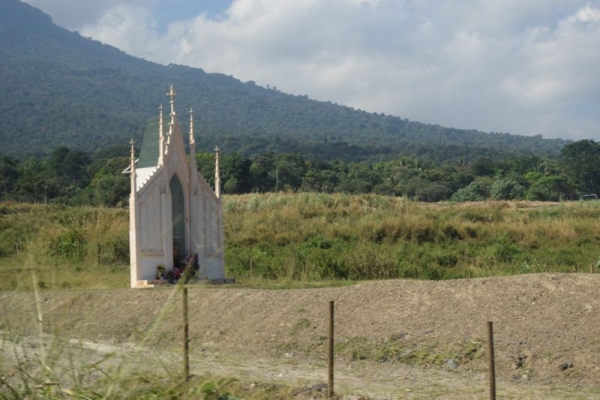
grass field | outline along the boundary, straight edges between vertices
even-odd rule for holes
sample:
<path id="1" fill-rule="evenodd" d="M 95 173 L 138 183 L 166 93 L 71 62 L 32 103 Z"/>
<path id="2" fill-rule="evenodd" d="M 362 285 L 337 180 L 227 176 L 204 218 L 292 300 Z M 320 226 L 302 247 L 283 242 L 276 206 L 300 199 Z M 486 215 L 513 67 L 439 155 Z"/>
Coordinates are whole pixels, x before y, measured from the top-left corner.
<path id="1" fill-rule="evenodd" d="M 413 202 L 400 198 L 372 195 L 354 196 L 338 194 L 254 194 L 224 197 L 227 275 L 251 286 L 271 285 L 274 280 L 280 286 L 314 283 L 326 281 L 333 282 L 399 278 L 448 279 L 542 272 L 564 272 L 589 271 L 600 255 L 600 202 L 542 203 L 520 202 L 442 203 L 432 204 Z M 37 271 L 41 288 L 120 288 L 128 285 L 128 210 L 101 208 L 71 208 L 55 206 L 3 203 L 0 207 L 0 289 L 31 289 L 30 280 L 24 272 L 33 268 Z"/>

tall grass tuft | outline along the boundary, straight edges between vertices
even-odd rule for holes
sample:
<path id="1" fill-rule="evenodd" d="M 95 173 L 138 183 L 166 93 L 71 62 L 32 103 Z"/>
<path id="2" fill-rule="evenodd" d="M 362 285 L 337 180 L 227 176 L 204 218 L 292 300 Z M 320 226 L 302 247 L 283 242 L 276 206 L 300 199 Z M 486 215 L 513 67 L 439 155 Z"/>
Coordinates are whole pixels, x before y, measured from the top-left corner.
<path id="1" fill-rule="evenodd" d="M 1 204 L 0 209 L 0 225 L 3 231 L 0 235 L 0 290 L 12 289 L 33 290 L 27 271 L 33 268 L 37 274 L 39 287 L 43 289 L 104 288 L 127 287 L 127 279 L 129 259 L 128 215 L 126 210 L 103 208 L 69 208 L 61 206 L 10 204 Z"/>
<path id="2" fill-rule="evenodd" d="M 227 248 L 226 259 L 229 273 L 239 278 L 258 277 L 269 279 L 289 278 L 305 280 L 334 279 L 350 280 L 396 278 L 447 279 L 535 272 L 565 272 L 581 270 L 596 262 L 600 253 L 596 249 L 600 241 L 600 224 L 595 222 L 599 207 L 590 203 L 570 203 L 488 202 L 453 204 L 446 203 L 428 204 L 409 201 L 405 199 L 373 195 L 305 194 L 275 194 L 235 196 L 226 197 L 226 208 L 236 211 L 226 213 Z"/>

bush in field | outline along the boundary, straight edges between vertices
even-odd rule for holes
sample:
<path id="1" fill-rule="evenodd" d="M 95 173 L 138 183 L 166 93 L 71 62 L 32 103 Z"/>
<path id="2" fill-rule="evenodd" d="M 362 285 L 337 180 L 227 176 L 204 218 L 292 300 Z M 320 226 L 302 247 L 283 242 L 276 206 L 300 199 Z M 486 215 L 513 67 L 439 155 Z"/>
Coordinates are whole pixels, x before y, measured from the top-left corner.
<path id="1" fill-rule="evenodd" d="M 467 187 L 459 189 L 452 195 L 451 200 L 457 202 L 477 201 L 481 201 L 485 200 L 489 197 L 490 191 L 489 186 L 485 182 L 481 181 L 472 181 Z"/>
<path id="2" fill-rule="evenodd" d="M 399 278 L 398 269 L 398 261 L 394 259 L 387 254 L 381 254 L 378 247 L 370 246 L 362 247 L 361 251 L 342 256 L 342 264 L 347 274 L 348 279 L 353 280 L 364 280 L 387 279 Z"/>
<path id="3" fill-rule="evenodd" d="M 526 179 L 531 182 L 526 195 L 527 200 L 552 201 L 557 201 L 576 198 L 575 190 L 573 188 L 569 183 L 566 177 L 557 175 L 545 176 L 538 173 L 530 173 L 526 175 Z"/>
<path id="4" fill-rule="evenodd" d="M 497 200 L 511 200 L 523 198 L 525 188 L 520 184 L 516 181 L 511 179 L 499 179 L 494 182 L 490 190 L 490 195 L 492 199 Z"/>
<path id="5" fill-rule="evenodd" d="M 76 258 L 81 259 L 85 251 L 86 244 L 86 240 L 83 234 L 75 228 L 72 228 L 58 238 L 58 244 L 57 248 L 58 252 L 58 256 L 67 258 L 72 259 Z"/>
<path id="6" fill-rule="evenodd" d="M 452 191 L 446 184 L 438 182 L 432 182 L 423 187 L 416 190 L 415 194 L 415 198 L 420 201 L 429 202 L 436 202 L 446 200 L 452 195 Z"/>

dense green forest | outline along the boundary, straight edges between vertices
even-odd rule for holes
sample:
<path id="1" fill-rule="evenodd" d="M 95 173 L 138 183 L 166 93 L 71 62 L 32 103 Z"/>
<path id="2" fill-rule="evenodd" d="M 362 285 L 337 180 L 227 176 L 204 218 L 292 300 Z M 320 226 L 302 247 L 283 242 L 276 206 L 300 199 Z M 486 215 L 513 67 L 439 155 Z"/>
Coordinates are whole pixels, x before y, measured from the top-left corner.
<path id="1" fill-rule="evenodd" d="M 197 137 L 198 149 L 207 151 L 218 144 L 224 151 L 251 158 L 262 157 L 265 152 L 301 154 L 306 159 L 340 160 L 346 162 L 392 160 L 404 156 L 436 163 L 471 162 L 483 156 L 497 161 L 512 155 L 556 158 L 567 141 L 515 135 L 448 128 L 411 121 L 395 116 L 365 112 L 340 105 L 312 100 L 305 95 L 297 96 L 285 94 L 275 88 L 258 86 L 252 81 L 243 83 L 232 77 L 178 65 L 164 66 L 130 56 L 115 48 L 89 39 L 54 25 L 50 17 L 38 10 L 17 0 L 3 0 L 0 4 L 0 103 L 2 154 L 23 161 L 31 156 L 46 157 L 61 145 L 89 152 L 118 143 L 126 144 L 131 137 L 140 140 L 148 120 L 156 115 L 159 103 L 167 100 L 165 94 L 170 84 L 176 86 L 178 110 L 195 109 L 200 129 Z"/>
<path id="2" fill-rule="evenodd" d="M 292 192 L 350 193 L 372 193 L 403 197 L 430 202 L 449 200 L 456 201 L 503 200 L 522 199 L 548 201 L 575 199 L 585 193 L 600 193 L 600 144 L 588 139 L 565 145 L 558 160 L 530 156 L 511 156 L 495 162 L 491 157 L 480 157 L 469 163 L 462 162 L 438 164 L 416 157 L 398 157 L 385 161 L 346 162 L 341 160 L 328 161 L 316 158 L 306 158 L 299 154 L 266 152 L 250 158 L 238 153 L 225 153 L 221 159 L 221 172 L 224 194 L 283 191 Z M 129 177 L 122 172 L 129 162 L 127 146 L 115 146 L 92 153 L 60 146 L 45 158 L 32 157 L 22 162 L 7 156 L 0 156 L 0 200 L 6 200 L 77 205 L 124 205 L 129 193 Z M 210 153 L 196 153 L 198 168 L 210 185 L 214 184 L 214 155 Z"/>
<path id="3" fill-rule="evenodd" d="M 558 200 L 575 198 L 582 193 L 598 193 L 599 145 L 592 141 L 570 142 L 562 140 L 463 130 L 424 124 L 393 116 L 366 112 L 327 102 L 314 101 L 305 96 L 294 96 L 220 74 L 209 74 L 200 69 L 176 65 L 163 66 L 130 56 L 117 49 L 83 37 L 54 25 L 48 15 L 17 0 L 4 0 L 0 5 L 0 111 L 2 118 L 0 160 L 0 198 L 8 200 L 73 204 L 115 205 L 124 203 L 129 192 L 128 177 L 121 172 L 128 163 L 127 143 L 132 136 L 139 143 L 148 129 L 156 129 L 156 108 L 172 83 L 178 92 L 177 109 L 196 109 L 198 165 L 208 182 L 212 185 L 214 163 L 213 154 L 206 152 L 217 144 L 223 149 L 222 174 L 225 194 L 282 191 L 372 193 L 401 196 L 424 201 L 502 199 Z"/>

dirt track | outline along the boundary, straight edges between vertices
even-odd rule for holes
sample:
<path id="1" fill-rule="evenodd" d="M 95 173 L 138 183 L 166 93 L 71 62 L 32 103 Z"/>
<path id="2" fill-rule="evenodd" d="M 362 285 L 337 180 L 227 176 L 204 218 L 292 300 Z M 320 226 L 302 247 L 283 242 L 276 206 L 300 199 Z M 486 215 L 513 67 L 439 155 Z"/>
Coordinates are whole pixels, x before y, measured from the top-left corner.
<path id="1" fill-rule="evenodd" d="M 364 283 L 354 287 L 271 291 L 228 288 L 191 287 L 189 291 L 191 344 L 196 368 L 206 368 L 248 379 L 282 381 L 301 386 L 310 386 L 326 380 L 325 361 L 328 300 L 336 301 L 336 342 L 341 351 L 337 366 L 338 388 L 341 393 L 364 394 L 380 398 L 485 398 L 487 381 L 485 352 L 486 320 L 494 321 L 499 394 L 512 398 L 563 398 L 570 394 L 580 394 L 582 398 L 600 398 L 600 320 L 599 275 L 579 274 L 541 274 L 454 281 L 385 281 Z M 181 336 L 180 296 L 174 289 L 133 290 L 42 292 L 45 333 L 115 346 L 127 353 L 136 344 L 176 356 Z M 2 303 L 1 330 L 27 336 L 35 335 L 34 298 L 30 293 L 2 292 L 0 298 Z M 388 357 L 374 358 L 372 354 L 391 349 L 401 349 Z M 454 360 L 459 367 L 450 369 L 446 360 Z M 367 360 L 351 360 L 352 351 L 359 357 Z"/>

